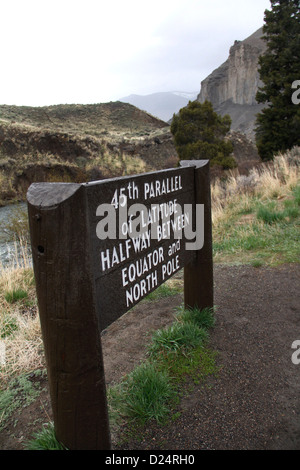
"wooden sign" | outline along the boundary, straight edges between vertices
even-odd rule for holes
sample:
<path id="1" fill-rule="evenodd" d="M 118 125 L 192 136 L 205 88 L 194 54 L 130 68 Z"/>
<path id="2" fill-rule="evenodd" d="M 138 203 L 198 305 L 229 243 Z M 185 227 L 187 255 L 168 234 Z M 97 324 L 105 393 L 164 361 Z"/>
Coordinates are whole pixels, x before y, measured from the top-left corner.
<path id="1" fill-rule="evenodd" d="M 184 279 L 185 305 L 202 307 L 213 307 L 212 257 L 209 167 L 208 161 L 188 161 L 180 168 L 138 175 L 81 184 L 63 183 L 33 183 L 27 193 L 32 251 L 40 318 L 46 357 L 56 436 L 68 449 L 110 449 L 110 442 L 105 383 L 100 332 L 181 269 L 185 266 Z"/>
<path id="2" fill-rule="evenodd" d="M 92 267 L 96 288 L 96 301 L 101 329 L 106 327 L 179 270 L 195 256 L 195 252 L 185 250 L 187 228 L 192 229 L 192 202 L 194 198 L 194 168 L 186 168 L 169 170 L 132 177 L 122 178 L 89 184 L 85 186 L 87 201 L 92 259 Z M 186 205 L 190 202 L 190 212 Z"/>

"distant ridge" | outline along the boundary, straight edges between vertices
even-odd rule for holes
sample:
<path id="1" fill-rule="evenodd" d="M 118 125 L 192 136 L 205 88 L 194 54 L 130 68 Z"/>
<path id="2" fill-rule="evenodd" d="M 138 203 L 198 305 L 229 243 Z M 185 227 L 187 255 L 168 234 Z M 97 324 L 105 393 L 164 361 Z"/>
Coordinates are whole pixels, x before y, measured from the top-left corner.
<path id="1" fill-rule="evenodd" d="M 137 107 L 166 122 L 172 119 L 174 113 L 177 113 L 179 110 L 187 105 L 189 101 L 194 101 L 197 97 L 197 92 L 188 92 L 174 91 L 172 92 L 159 92 L 147 95 L 142 95 L 132 94 L 126 97 L 120 98 L 121 102 L 129 103 Z"/>

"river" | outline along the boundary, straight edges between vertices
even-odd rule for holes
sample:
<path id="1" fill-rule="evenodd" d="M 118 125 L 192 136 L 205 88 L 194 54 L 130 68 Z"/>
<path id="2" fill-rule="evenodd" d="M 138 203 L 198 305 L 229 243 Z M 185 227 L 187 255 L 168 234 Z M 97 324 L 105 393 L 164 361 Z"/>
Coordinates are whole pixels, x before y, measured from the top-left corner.
<path id="1" fill-rule="evenodd" d="M 26 210 L 26 203 L 19 203 L 17 204 L 13 204 L 2 207 L 0 207 L 0 265 L 6 266 L 14 261 L 16 257 L 16 252 L 17 246 L 16 242 L 12 241 L 9 233 L 5 228 L 5 226 L 10 219 L 16 214 L 16 210 L 22 209 Z"/>

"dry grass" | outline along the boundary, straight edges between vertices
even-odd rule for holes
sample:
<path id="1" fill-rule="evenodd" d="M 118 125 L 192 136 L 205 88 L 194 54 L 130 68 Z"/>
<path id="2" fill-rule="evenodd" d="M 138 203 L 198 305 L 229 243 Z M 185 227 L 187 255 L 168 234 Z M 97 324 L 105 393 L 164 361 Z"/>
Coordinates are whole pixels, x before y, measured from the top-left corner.
<path id="1" fill-rule="evenodd" d="M 69 134 L 96 136 L 98 138 L 111 136 L 114 143 L 118 138 L 123 139 L 126 133 L 129 133 L 130 137 L 139 137 L 143 135 L 155 132 L 159 129 L 168 128 L 167 124 L 152 116 L 127 103 L 117 102 L 111 102 L 85 105 L 74 104 L 38 107 L 18 106 L 0 105 L 1 123 L 9 125 L 21 125 L 27 128 L 29 131 L 36 128 L 53 130 L 57 132 L 65 132 Z"/>
<path id="2" fill-rule="evenodd" d="M 214 224 L 216 225 L 221 221 L 230 217 L 231 210 L 237 206 L 241 207 L 245 211 L 251 207 L 254 198 L 258 198 L 263 201 L 285 198 L 296 185 L 299 181 L 300 147 L 296 147 L 286 154 L 275 157 L 274 162 L 251 170 L 248 176 L 242 175 L 231 174 L 225 182 L 221 180 L 216 180 L 212 185 L 212 215 Z"/>
<path id="3" fill-rule="evenodd" d="M 137 156 L 124 155 L 120 152 L 112 152 L 105 143 L 102 143 L 102 154 L 90 161 L 86 164 L 85 169 L 88 172 L 92 170 L 92 168 L 96 167 L 100 168 L 103 178 L 117 177 L 135 174 L 143 173 L 149 170 L 144 160 Z"/>
<path id="4" fill-rule="evenodd" d="M 0 265 L 0 334 L 1 350 L 5 352 L 5 363 L 0 365 L 0 388 L 3 388 L 11 378 L 20 374 L 34 370 L 45 366 L 39 318 L 37 312 L 34 277 L 25 245 L 21 249 L 21 257 L 16 256 L 14 261 L 8 266 Z"/>

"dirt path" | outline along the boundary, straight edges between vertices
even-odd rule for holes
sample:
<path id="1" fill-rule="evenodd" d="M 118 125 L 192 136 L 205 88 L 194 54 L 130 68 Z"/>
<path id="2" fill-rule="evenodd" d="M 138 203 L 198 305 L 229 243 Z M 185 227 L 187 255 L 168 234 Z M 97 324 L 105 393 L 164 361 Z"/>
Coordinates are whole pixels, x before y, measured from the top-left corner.
<path id="1" fill-rule="evenodd" d="M 248 266 L 215 266 L 215 299 L 217 323 L 211 335 L 211 347 L 219 352 L 218 365 L 222 367 L 218 377 L 209 379 L 209 387 L 195 386 L 182 401 L 179 408 L 181 415 L 177 420 L 162 429 L 152 425 L 146 428 L 142 442 L 133 440 L 126 443 L 126 449 L 287 449 L 300 449 L 300 365 L 294 365 L 291 360 L 293 352 L 291 345 L 296 340 L 300 340 L 300 264 L 274 268 L 255 268 Z M 149 331 L 163 327 L 173 321 L 174 310 L 182 301 L 179 296 L 150 303 L 144 302 L 113 324 L 102 337 L 107 384 L 117 382 L 123 374 L 131 370 L 143 357 L 143 346 L 149 338 Z M 12 427 L 13 419 L 0 436 L 0 449 L 21 449 L 24 441 L 34 429 L 33 423 L 40 419 L 47 421 L 46 415 L 51 414 L 46 391 L 38 402 L 27 407 L 18 418 L 17 426 Z M 113 447 L 118 450 L 118 439 L 113 435 Z"/>

